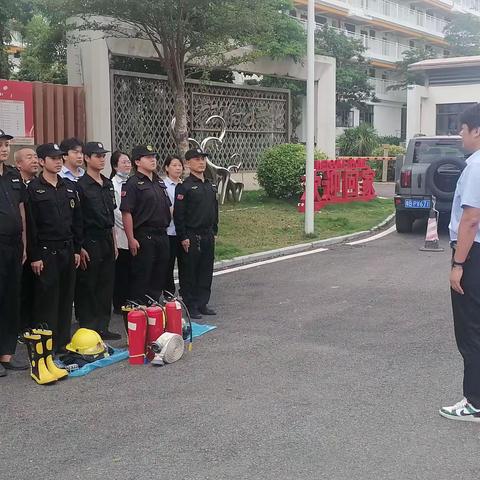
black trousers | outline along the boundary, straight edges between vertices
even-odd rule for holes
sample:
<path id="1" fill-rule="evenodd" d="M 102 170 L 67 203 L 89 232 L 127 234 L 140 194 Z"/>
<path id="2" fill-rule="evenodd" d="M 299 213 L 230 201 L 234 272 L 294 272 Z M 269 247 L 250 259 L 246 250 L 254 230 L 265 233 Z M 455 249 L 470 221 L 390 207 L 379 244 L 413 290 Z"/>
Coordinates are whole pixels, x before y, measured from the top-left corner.
<path id="1" fill-rule="evenodd" d="M 129 298 L 130 280 L 130 273 L 131 255 L 129 249 L 118 249 L 118 256 L 115 265 L 115 274 L 113 296 L 113 306 L 115 310 L 120 310 L 122 306 L 124 306 Z"/>
<path id="2" fill-rule="evenodd" d="M 88 253 L 90 257 L 86 270 L 78 269 L 77 273 L 75 299 L 75 308 L 80 327 L 87 328 L 100 332 L 107 331 L 110 322 L 113 291 L 115 270 L 114 244 L 112 234 L 103 238 L 87 239 L 84 242 L 84 248 Z"/>
<path id="3" fill-rule="evenodd" d="M 207 305 L 210 299 L 213 274 L 214 257 L 215 241 L 213 233 L 209 233 L 201 235 L 191 233 L 187 233 L 190 242 L 190 246 L 187 254 L 181 247 L 181 266 L 180 275 L 180 292 L 185 303 L 190 309 L 196 309 L 201 308 Z"/>
<path id="4" fill-rule="evenodd" d="M 15 353 L 17 337 L 20 326 L 20 298 L 22 265 L 23 245 L 20 238 L 10 243 L 0 243 L 0 355 L 10 355 Z"/>
<path id="5" fill-rule="evenodd" d="M 182 247 L 179 240 L 177 236 L 168 236 L 170 249 L 170 255 L 168 265 L 167 275 L 164 290 L 166 292 L 168 292 L 174 295 L 176 291 L 174 279 L 174 272 L 175 262 L 177 259 L 178 270 L 180 273 L 181 265 L 181 254 L 180 250 Z"/>
<path id="6" fill-rule="evenodd" d="M 23 266 L 21 282 L 21 299 L 20 308 L 21 326 L 21 330 L 26 330 L 30 328 L 36 327 L 35 320 L 33 313 L 34 293 L 35 275 L 31 267 L 31 263 L 28 259 Z"/>
<path id="7" fill-rule="evenodd" d="M 474 243 L 470 251 L 469 256 L 463 269 L 463 274 L 461 284 L 464 291 L 464 296 L 452 290 L 451 291 L 452 307 L 453 311 L 455 335 L 458 348 L 464 360 L 463 394 L 475 408 L 480 408 L 480 244 Z"/>
<path id="8" fill-rule="evenodd" d="M 76 271 L 74 261 L 74 253 L 71 241 L 63 245 L 62 244 L 43 246 L 42 258 L 44 267 L 40 275 L 35 277 L 34 290 L 34 318 L 35 324 L 46 324 L 53 332 L 54 349 L 57 351 L 62 348 L 69 342 L 71 333 L 72 308 L 75 289 L 75 277 Z"/>
<path id="9" fill-rule="evenodd" d="M 169 258 L 169 242 L 167 234 L 153 233 L 146 234 L 135 232 L 135 237 L 140 244 L 140 248 L 136 256 L 132 256 L 131 261 L 130 280 L 131 284 L 130 295 L 132 299 L 144 305 L 147 301 L 145 294 L 156 300 L 160 298 L 164 289 Z"/>

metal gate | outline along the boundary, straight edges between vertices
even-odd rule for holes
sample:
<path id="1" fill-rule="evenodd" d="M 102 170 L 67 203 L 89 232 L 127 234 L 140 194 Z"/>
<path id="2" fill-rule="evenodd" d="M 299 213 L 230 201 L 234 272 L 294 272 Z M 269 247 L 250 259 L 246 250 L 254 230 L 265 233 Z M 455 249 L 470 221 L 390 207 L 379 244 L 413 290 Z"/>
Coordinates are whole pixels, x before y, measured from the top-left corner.
<path id="1" fill-rule="evenodd" d="M 242 162 L 243 169 L 255 171 L 259 156 L 265 148 L 290 141 L 290 90 L 271 89 L 189 80 L 186 85 L 187 108 L 190 129 L 189 136 L 200 141 L 207 136 L 218 134 L 219 130 L 215 124 L 205 126 L 205 121 L 212 115 L 220 115 L 226 120 L 227 132 L 222 146 L 216 147 L 211 156 L 212 161 L 218 165 L 229 166 L 231 155 L 238 153 L 235 163 Z M 133 146 L 139 144 L 152 144 L 163 158 L 177 150 L 170 129 L 170 123 L 174 115 L 174 106 L 173 97 L 167 80 L 164 76 L 126 72 L 113 70 L 111 76 L 112 147 L 129 153 Z"/>

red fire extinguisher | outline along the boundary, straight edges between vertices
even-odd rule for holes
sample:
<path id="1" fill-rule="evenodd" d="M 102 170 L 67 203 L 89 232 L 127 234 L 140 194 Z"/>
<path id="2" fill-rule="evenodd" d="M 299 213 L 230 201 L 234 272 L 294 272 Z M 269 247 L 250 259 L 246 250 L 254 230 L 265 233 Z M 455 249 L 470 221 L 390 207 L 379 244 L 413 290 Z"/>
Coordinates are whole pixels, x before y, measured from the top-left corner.
<path id="1" fill-rule="evenodd" d="M 145 310 L 136 309 L 129 312 L 127 319 L 128 324 L 129 354 L 129 364 L 135 365 L 144 364 L 146 343 L 147 327 L 147 315 Z"/>
<path id="2" fill-rule="evenodd" d="M 157 340 L 164 332 L 165 324 L 165 316 L 164 311 L 162 307 L 157 305 L 152 305 L 146 309 L 147 314 L 148 318 L 147 333 L 146 342 L 147 343 L 146 352 L 147 359 L 150 361 L 154 358 L 155 354 L 151 348 L 151 344 Z"/>
<path id="3" fill-rule="evenodd" d="M 177 301 L 172 301 L 167 303 L 165 307 L 166 319 L 166 332 L 174 333 L 182 336 L 182 309 L 181 304 Z"/>

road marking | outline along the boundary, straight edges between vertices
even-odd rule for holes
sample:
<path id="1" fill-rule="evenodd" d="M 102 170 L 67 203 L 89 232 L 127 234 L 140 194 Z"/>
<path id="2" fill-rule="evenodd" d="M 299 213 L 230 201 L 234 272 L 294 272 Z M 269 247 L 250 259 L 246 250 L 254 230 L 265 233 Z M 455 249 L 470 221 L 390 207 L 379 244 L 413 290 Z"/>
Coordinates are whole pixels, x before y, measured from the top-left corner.
<path id="1" fill-rule="evenodd" d="M 217 276 L 238 271 L 245 270 L 257 267 L 290 259 L 300 257 L 317 253 L 323 252 L 329 250 L 326 248 L 319 248 L 317 249 L 311 250 L 283 256 L 275 258 L 257 262 L 249 264 L 218 271 L 213 273 L 213 276 Z"/>
<path id="2" fill-rule="evenodd" d="M 394 224 L 393 226 L 392 226 L 386 230 L 373 236 L 363 239 L 357 241 L 351 242 L 346 243 L 346 245 L 352 246 L 361 244 L 376 240 L 396 231 L 396 228 Z"/>

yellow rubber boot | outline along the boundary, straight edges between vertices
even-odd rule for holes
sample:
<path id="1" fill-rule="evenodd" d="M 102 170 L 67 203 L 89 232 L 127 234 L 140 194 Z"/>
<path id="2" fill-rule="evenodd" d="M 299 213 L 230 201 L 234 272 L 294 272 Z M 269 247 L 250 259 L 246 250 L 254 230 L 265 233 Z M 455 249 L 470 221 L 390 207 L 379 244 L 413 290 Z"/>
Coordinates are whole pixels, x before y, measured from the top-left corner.
<path id="1" fill-rule="evenodd" d="M 50 330 L 38 329 L 33 329 L 32 332 L 33 334 L 40 335 L 42 341 L 42 345 L 45 357 L 45 361 L 48 371 L 58 380 L 65 378 L 68 376 L 67 370 L 59 368 L 55 364 L 53 360 L 52 352 L 53 348 L 52 331 Z"/>
<path id="2" fill-rule="evenodd" d="M 27 333 L 24 336 L 28 350 L 31 369 L 31 377 L 39 384 L 48 384 L 56 382 L 57 378 L 49 372 L 45 363 L 44 352 L 42 344 L 42 336 L 33 334 Z"/>

